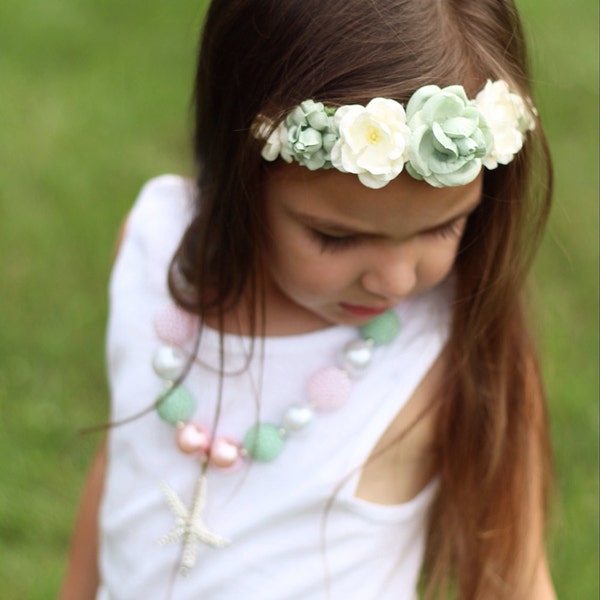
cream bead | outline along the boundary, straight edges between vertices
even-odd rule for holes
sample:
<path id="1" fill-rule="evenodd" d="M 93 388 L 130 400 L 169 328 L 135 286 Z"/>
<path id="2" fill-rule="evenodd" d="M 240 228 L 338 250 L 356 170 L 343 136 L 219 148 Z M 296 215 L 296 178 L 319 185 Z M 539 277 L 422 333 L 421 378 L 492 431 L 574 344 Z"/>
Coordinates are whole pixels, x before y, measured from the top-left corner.
<path id="1" fill-rule="evenodd" d="M 314 410 L 308 405 L 292 405 L 286 409 L 283 418 L 283 424 L 285 429 L 292 432 L 299 431 L 309 425 L 312 421 L 314 417 Z"/>
<path id="2" fill-rule="evenodd" d="M 156 374 L 163 379 L 169 381 L 175 381 L 181 374 L 185 367 L 187 359 L 184 353 L 180 350 L 172 346 L 164 345 L 159 347 L 154 356 L 153 363 L 153 368 Z"/>
<path id="3" fill-rule="evenodd" d="M 374 352 L 374 346 L 371 340 L 360 339 L 352 341 L 345 345 L 342 352 L 341 361 L 342 366 L 349 372 L 354 375 L 361 375 L 368 367 L 372 360 Z"/>

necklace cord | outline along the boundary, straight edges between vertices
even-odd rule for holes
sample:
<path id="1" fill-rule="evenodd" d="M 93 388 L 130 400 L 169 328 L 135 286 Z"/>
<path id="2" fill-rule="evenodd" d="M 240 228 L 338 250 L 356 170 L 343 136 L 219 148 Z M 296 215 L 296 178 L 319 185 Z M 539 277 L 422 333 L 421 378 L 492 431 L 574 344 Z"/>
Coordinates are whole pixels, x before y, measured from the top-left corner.
<path id="1" fill-rule="evenodd" d="M 185 379 L 196 361 L 199 349 L 203 325 L 200 321 L 190 356 L 182 372 L 173 382 L 154 402 L 143 409 L 129 416 L 119 420 L 114 421 L 110 421 L 96 425 L 81 428 L 77 431 L 81 436 L 105 431 L 128 424 L 140 418 L 153 411 L 177 389 Z M 222 355 L 220 358 L 220 365 L 222 368 Z M 223 354 L 223 349 L 221 343 L 221 355 Z"/>

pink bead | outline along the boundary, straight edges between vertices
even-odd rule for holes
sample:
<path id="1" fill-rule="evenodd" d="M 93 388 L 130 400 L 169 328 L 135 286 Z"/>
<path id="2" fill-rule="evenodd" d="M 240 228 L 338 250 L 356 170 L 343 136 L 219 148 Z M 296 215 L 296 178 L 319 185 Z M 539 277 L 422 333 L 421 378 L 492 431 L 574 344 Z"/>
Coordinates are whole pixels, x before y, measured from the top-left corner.
<path id="1" fill-rule="evenodd" d="M 176 436 L 176 443 L 180 451 L 187 454 L 199 453 L 206 453 L 209 447 L 210 443 L 209 435 L 203 427 L 194 423 L 188 423 L 178 430 Z"/>
<path id="2" fill-rule="evenodd" d="M 335 367 L 327 367 L 320 370 L 312 376 L 308 383 L 308 394 L 309 402 L 315 406 L 318 410 L 327 411 L 337 409 L 347 402 L 350 397 L 352 386 L 351 381 L 346 371 L 340 369 Z"/>
<path id="3" fill-rule="evenodd" d="M 241 462 L 240 445 L 229 438 L 219 437 L 214 440 L 210 450 L 209 464 L 214 467 L 221 469 L 232 469 L 238 466 Z"/>
<path id="4" fill-rule="evenodd" d="M 154 320 L 154 326 L 157 336 L 164 341 L 177 345 L 182 345 L 189 341 L 193 337 L 198 325 L 197 317 L 185 311 L 172 303 L 163 306 L 156 314 Z"/>

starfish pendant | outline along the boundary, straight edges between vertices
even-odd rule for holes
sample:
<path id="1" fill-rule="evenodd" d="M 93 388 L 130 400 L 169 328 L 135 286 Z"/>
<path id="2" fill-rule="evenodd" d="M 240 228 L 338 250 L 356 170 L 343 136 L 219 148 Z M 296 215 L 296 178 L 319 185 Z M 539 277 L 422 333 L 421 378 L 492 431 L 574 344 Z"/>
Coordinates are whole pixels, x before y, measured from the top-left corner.
<path id="1" fill-rule="evenodd" d="M 181 564 L 181 572 L 184 576 L 195 564 L 197 556 L 197 544 L 200 542 L 212 547 L 221 548 L 230 544 L 231 540 L 209 530 L 204 521 L 204 512 L 206 504 L 207 488 L 206 476 L 202 474 L 198 480 L 191 509 L 187 509 L 174 490 L 166 482 L 161 482 L 161 488 L 168 504 L 176 517 L 176 525 L 175 529 L 158 540 L 158 544 L 165 545 L 181 539 L 183 544 L 183 550 Z"/>

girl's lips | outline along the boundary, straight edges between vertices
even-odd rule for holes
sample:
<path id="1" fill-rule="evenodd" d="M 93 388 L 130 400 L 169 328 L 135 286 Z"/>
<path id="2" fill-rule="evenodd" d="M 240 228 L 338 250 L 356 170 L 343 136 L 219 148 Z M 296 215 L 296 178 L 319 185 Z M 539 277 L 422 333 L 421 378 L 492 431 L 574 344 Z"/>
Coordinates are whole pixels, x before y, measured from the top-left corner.
<path id="1" fill-rule="evenodd" d="M 374 317 L 384 313 L 388 310 L 388 307 L 373 307 L 361 305 L 356 305 L 344 303 L 340 303 L 340 307 L 345 311 L 350 314 L 354 316 L 365 317 Z"/>

